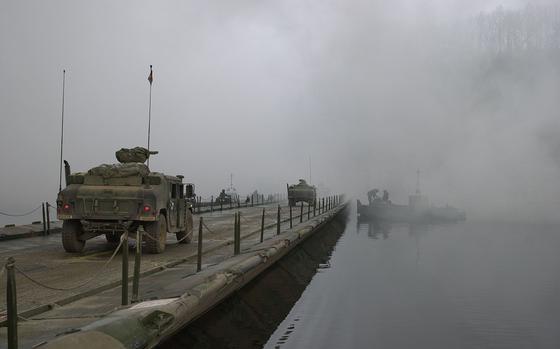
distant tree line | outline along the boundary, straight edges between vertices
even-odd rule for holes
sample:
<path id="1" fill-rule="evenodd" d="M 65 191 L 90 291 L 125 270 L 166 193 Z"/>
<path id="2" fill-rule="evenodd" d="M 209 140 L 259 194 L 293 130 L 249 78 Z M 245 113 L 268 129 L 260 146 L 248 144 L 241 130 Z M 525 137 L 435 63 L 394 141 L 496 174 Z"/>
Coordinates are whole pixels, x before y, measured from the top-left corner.
<path id="1" fill-rule="evenodd" d="M 506 10 L 502 6 L 498 7 L 493 11 L 488 13 L 481 13 L 475 18 L 476 34 L 476 43 L 479 48 L 485 50 L 490 50 L 495 52 L 545 50 L 555 50 L 560 49 L 560 5 L 556 4 L 544 5 L 532 5 L 530 4 L 519 10 Z"/>

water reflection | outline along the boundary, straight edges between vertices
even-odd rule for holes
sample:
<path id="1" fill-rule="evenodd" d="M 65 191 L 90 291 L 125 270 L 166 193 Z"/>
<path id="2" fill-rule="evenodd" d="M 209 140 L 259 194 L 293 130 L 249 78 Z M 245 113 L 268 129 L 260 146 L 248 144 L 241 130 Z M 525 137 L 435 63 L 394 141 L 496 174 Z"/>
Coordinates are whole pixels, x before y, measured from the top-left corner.
<path id="1" fill-rule="evenodd" d="M 262 348 L 276 328 L 284 319 L 316 273 L 331 267 L 329 261 L 336 244 L 346 228 L 347 215 L 345 211 L 329 224 L 325 226 L 281 260 L 227 300 L 180 332 L 171 339 L 161 345 L 160 348 Z M 293 330 L 295 322 L 290 330 L 289 326 L 277 344 L 281 345 Z"/>
<path id="2" fill-rule="evenodd" d="M 392 223 L 388 222 L 378 221 L 358 221 L 357 234 L 367 229 L 367 236 L 372 239 L 377 239 L 381 238 L 384 240 L 388 238 L 392 228 Z"/>
<path id="3" fill-rule="evenodd" d="M 556 269 L 560 263 L 560 241 L 559 226 L 479 222 L 467 222 L 456 224 L 411 225 L 402 223 L 380 224 L 354 221 L 350 223 L 331 260 L 333 267 L 327 272 L 315 277 L 284 321 L 270 339 L 264 348 L 323 348 L 327 349 L 350 348 L 416 348 L 420 349 L 449 348 L 467 349 L 474 348 L 559 348 L 560 303 L 557 296 L 560 289 L 560 277 Z"/>

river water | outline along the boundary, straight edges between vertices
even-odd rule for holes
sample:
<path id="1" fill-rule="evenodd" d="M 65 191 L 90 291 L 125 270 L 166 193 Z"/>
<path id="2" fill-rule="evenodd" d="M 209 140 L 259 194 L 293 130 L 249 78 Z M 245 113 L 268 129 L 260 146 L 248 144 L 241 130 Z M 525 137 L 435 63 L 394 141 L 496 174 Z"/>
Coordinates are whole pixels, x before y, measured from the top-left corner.
<path id="1" fill-rule="evenodd" d="M 560 226 L 527 224 L 466 222 L 457 224 L 414 226 L 399 224 L 376 226 L 356 223 L 355 213 L 351 213 L 345 232 L 335 247 L 328 268 L 317 273 L 300 298 L 266 344 L 266 348 L 510 348 L 560 348 Z"/>
<path id="2" fill-rule="evenodd" d="M 457 224 L 431 225 L 386 224 L 382 225 L 357 224 L 355 212 L 349 212 L 347 219 L 339 219 L 312 237 L 269 270 L 228 300 L 165 343 L 164 348 L 340 348 L 560 348 L 560 226 L 469 221 Z"/>

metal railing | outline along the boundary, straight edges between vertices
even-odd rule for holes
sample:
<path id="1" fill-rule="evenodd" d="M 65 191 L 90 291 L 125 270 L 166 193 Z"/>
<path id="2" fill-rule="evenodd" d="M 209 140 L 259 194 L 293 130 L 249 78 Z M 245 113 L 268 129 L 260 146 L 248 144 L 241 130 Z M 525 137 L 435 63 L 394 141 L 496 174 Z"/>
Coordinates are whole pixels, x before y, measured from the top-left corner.
<path id="1" fill-rule="evenodd" d="M 0 216 L 13 217 L 26 217 L 32 215 L 41 209 L 41 214 L 42 220 L 40 221 L 33 222 L 30 224 L 42 224 L 43 228 L 43 235 L 49 235 L 51 231 L 51 208 L 56 208 L 48 202 L 43 202 L 32 210 L 22 213 L 8 213 L 0 210 Z M 12 227 L 16 226 L 16 224 L 7 224 L 3 227 Z"/>

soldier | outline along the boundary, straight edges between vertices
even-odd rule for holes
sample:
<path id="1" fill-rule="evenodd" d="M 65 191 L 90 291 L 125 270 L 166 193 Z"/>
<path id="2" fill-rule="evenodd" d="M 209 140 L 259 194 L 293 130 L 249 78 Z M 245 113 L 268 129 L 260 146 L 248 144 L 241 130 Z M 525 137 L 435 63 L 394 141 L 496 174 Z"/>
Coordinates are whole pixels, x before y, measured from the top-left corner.
<path id="1" fill-rule="evenodd" d="M 383 195 L 382 200 L 386 202 L 390 201 L 389 200 L 389 194 L 387 190 L 383 190 Z"/>
<path id="2" fill-rule="evenodd" d="M 377 193 L 380 191 L 377 189 L 373 189 L 368 192 L 368 200 L 370 204 L 377 198 Z"/>

